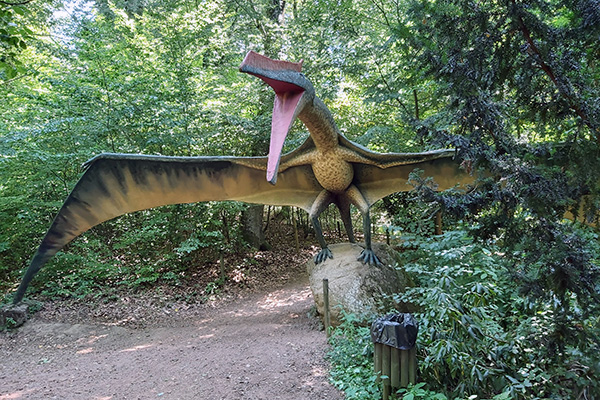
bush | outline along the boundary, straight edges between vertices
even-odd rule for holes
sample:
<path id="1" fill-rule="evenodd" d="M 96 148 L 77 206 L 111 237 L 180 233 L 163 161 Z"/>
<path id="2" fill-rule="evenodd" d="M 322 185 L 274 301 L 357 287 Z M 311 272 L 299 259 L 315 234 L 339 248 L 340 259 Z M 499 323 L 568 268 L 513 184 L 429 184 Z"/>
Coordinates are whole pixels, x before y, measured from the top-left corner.
<path id="1" fill-rule="evenodd" d="M 496 244 L 476 242 L 465 230 L 456 230 L 434 238 L 404 237 L 403 268 L 412 275 L 417 285 L 396 298 L 416 305 L 419 311 L 415 315 L 419 323 L 418 346 L 419 384 L 398 392 L 405 399 L 443 400 L 448 399 L 591 399 L 600 397 L 600 352 L 598 336 L 600 325 L 598 306 L 582 306 L 574 295 L 570 296 L 570 312 L 565 315 L 563 306 L 548 294 L 542 297 L 528 297 L 523 290 L 522 272 L 526 268 L 501 251 Z M 371 342 L 368 328 L 357 326 L 352 315 L 345 315 L 342 325 L 334 331 L 331 341 L 331 379 L 334 385 L 345 392 L 347 399 L 374 399 L 380 396 L 373 372 Z M 580 235 L 593 239 L 588 247 L 594 260 L 598 260 L 598 244 L 594 233 L 582 231 Z M 561 335 L 562 347 L 556 347 L 557 335 Z M 566 320 L 571 329 L 563 329 Z"/>
<path id="2" fill-rule="evenodd" d="M 444 393 L 450 398 L 512 398 L 527 399 L 548 398 L 553 399 L 578 398 L 583 395 L 592 398 L 600 394 L 600 370 L 598 346 L 593 334 L 581 339 L 579 347 L 566 340 L 561 355 L 552 345 L 552 336 L 557 330 L 557 321 L 565 318 L 559 314 L 563 309 L 554 303 L 528 298 L 522 294 L 519 275 L 514 272 L 520 268 L 493 244 L 476 243 L 465 231 L 451 231 L 434 240 L 414 237 L 404 243 L 410 249 L 403 253 L 404 267 L 416 280 L 417 286 L 398 296 L 399 300 L 411 302 L 419 307 L 420 311 L 416 316 L 420 326 L 418 338 L 420 378 L 433 389 Z M 598 330 L 598 317 L 593 317 L 577 322 L 580 336 Z M 579 306 L 573 296 L 571 306 L 575 309 Z"/>
<path id="3" fill-rule="evenodd" d="M 373 362 L 373 345 L 370 335 L 370 328 L 358 325 L 358 321 L 354 315 L 342 312 L 342 324 L 334 330 L 330 340 L 331 350 L 328 355 L 331 366 L 330 375 L 332 384 L 344 392 L 346 400 L 371 400 L 381 398 L 380 385 L 376 383 Z M 443 394 L 427 390 L 423 382 L 405 389 L 401 389 L 398 393 L 404 396 L 405 400 L 447 400 Z"/>
<path id="4" fill-rule="evenodd" d="M 331 383 L 337 388 L 345 392 L 345 400 L 371 400 L 380 397 L 378 386 L 375 382 L 375 377 L 373 369 L 373 346 L 370 336 L 370 328 L 359 326 L 356 319 L 353 315 L 342 312 L 342 324 L 334 330 L 330 340 L 332 347 L 328 355 L 331 364 L 330 377 Z"/>

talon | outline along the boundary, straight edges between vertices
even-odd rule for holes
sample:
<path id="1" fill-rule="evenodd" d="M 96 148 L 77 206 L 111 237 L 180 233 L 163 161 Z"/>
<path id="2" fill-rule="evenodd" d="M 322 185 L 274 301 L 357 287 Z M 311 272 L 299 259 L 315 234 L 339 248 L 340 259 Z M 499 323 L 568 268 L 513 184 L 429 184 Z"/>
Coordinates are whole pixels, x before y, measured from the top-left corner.
<path id="1" fill-rule="evenodd" d="M 333 256 L 329 248 L 325 247 L 318 254 L 314 256 L 314 264 L 318 264 L 324 261 L 328 258 L 333 259 Z"/>
<path id="2" fill-rule="evenodd" d="M 381 267 L 383 264 L 376 255 L 371 249 L 364 249 L 361 253 L 357 260 L 362 262 L 363 264 L 367 264 Z"/>

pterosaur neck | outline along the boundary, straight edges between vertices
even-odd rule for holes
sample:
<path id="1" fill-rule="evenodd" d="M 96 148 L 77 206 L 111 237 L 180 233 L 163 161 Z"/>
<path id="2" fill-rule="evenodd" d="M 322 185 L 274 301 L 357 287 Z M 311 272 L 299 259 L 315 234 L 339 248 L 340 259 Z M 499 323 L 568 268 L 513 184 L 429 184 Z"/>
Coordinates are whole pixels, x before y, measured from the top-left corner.
<path id="1" fill-rule="evenodd" d="M 298 117 L 308 129 L 315 145 L 317 149 L 324 152 L 332 149 L 338 146 L 339 131 L 328 108 L 320 99 L 315 96 L 312 102 L 306 105 Z"/>

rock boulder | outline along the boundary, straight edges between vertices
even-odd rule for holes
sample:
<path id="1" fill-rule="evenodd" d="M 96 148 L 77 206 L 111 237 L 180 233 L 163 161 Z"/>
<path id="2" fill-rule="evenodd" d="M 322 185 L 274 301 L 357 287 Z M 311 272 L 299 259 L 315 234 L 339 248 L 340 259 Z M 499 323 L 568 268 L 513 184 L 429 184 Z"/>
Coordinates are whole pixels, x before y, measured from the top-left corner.
<path id="1" fill-rule="evenodd" d="M 380 267 L 363 264 L 357 259 L 363 248 L 357 244 L 341 243 L 328 246 L 333 254 L 333 259 L 329 259 L 317 265 L 311 260 L 306 263 L 311 288 L 319 314 L 324 317 L 323 284 L 323 279 L 328 279 L 329 285 L 330 318 L 332 326 L 338 326 L 341 322 L 341 313 L 340 308 L 355 315 L 363 324 L 370 324 L 377 315 L 389 311 L 391 307 L 395 307 L 401 312 L 409 312 L 409 306 L 395 303 L 391 296 L 404 291 L 407 286 L 413 286 L 412 281 L 406 273 L 395 268 L 399 257 L 396 251 L 386 244 L 374 243 L 372 247 L 384 265 Z"/>
<path id="2" fill-rule="evenodd" d="M 24 324 L 27 318 L 28 305 L 23 302 L 16 305 L 6 305 L 0 308 L 0 328 L 15 328 Z"/>

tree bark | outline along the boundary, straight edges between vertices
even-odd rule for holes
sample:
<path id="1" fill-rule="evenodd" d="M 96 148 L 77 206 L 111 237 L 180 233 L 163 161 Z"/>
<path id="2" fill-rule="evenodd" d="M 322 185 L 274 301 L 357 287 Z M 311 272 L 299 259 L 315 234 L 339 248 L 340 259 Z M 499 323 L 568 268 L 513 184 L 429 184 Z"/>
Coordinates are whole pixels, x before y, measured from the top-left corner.
<path id="1" fill-rule="evenodd" d="M 268 244 L 265 240 L 264 233 L 262 228 L 263 220 L 264 205 L 250 205 L 242 214 L 242 234 L 245 240 L 253 247 L 260 249 L 269 248 Z"/>

